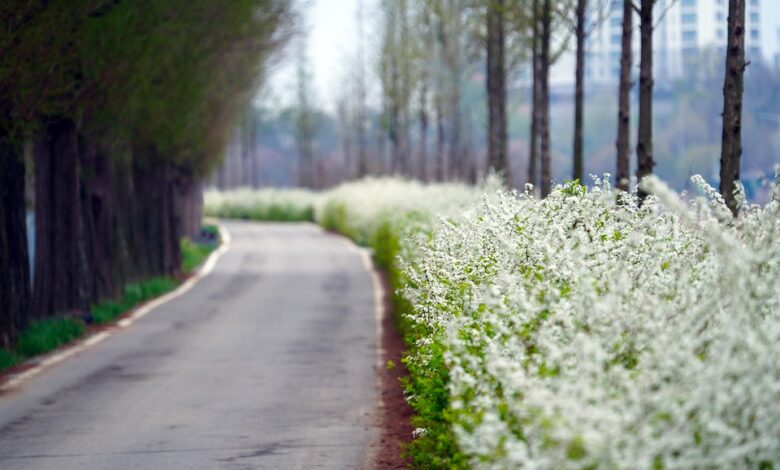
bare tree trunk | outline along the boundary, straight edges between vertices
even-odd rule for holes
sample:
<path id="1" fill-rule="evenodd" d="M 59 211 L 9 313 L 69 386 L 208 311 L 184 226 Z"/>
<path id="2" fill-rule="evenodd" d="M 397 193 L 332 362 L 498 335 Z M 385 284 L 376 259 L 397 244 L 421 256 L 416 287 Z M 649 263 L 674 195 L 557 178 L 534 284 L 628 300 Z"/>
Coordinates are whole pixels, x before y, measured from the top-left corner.
<path id="1" fill-rule="evenodd" d="M 452 114 L 450 125 L 449 142 L 449 151 L 448 160 L 449 164 L 448 173 L 449 178 L 455 178 L 461 181 L 464 177 L 464 167 L 461 138 L 462 126 L 461 121 L 460 90 L 460 81 L 459 77 L 454 77 L 454 82 L 451 87 L 450 94 L 450 111 Z M 456 73 L 460 73 L 458 68 Z"/>
<path id="2" fill-rule="evenodd" d="M 632 0 L 623 0 L 623 12 L 621 46 L 621 53 L 618 122 L 616 146 L 617 150 L 617 159 L 616 184 L 618 188 L 627 192 L 629 188 L 630 132 L 630 93 L 632 86 L 631 76 L 632 58 L 632 47 L 633 15 Z"/>
<path id="3" fill-rule="evenodd" d="M 540 62 L 540 90 L 541 108 L 540 127 L 541 141 L 540 145 L 541 161 L 541 196 L 545 197 L 550 194 L 551 188 L 551 160 L 550 137 L 549 77 L 550 59 L 550 48 L 552 13 L 552 9 L 551 0 L 544 0 L 542 15 L 541 53 Z"/>
<path id="4" fill-rule="evenodd" d="M 447 111 L 450 115 L 449 136 L 448 174 L 449 178 L 455 178 L 461 180 L 465 179 L 465 165 L 462 144 L 461 88 L 461 50 L 458 34 L 462 34 L 462 28 L 460 16 L 457 11 L 453 15 L 453 24 L 447 41 L 446 58 L 446 64 L 450 80 L 449 95 L 449 107 Z"/>
<path id="5" fill-rule="evenodd" d="M 640 38 L 641 42 L 640 65 L 639 110 L 637 153 L 637 179 L 640 183 L 643 178 L 653 173 L 654 162 L 653 157 L 653 111 L 652 106 L 653 84 L 653 7 L 656 0 L 641 0 L 640 15 Z M 648 195 L 640 186 L 639 195 L 641 201 Z"/>
<path id="6" fill-rule="evenodd" d="M 437 134 L 436 139 L 436 177 L 437 181 L 443 181 L 446 179 L 445 144 L 446 140 L 444 123 L 443 108 L 441 92 L 437 90 L 436 103 L 436 130 Z"/>
<path id="7" fill-rule="evenodd" d="M 91 273 L 87 267 L 83 238 L 79 151 L 76 125 L 70 119 L 56 119 L 45 123 L 42 135 L 35 148 L 36 222 L 35 251 L 35 267 L 32 311 L 38 318 L 75 310 L 86 310 L 94 299 L 90 298 Z"/>
<path id="8" fill-rule="evenodd" d="M 368 164 L 366 128 L 366 95 L 364 53 L 364 9 L 363 0 L 358 0 L 357 10 L 358 36 L 358 64 L 357 87 L 357 114 L 355 123 L 357 130 L 356 134 L 358 151 L 357 173 L 359 178 L 368 175 Z"/>
<path id="9" fill-rule="evenodd" d="M 8 141 L 0 127 L 0 347 L 9 348 L 15 344 L 17 331 L 27 325 L 30 296 L 30 276 L 26 222 L 25 191 L 25 166 L 20 146 Z"/>
<path id="10" fill-rule="evenodd" d="M 486 68 L 487 78 L 486 83 L 488 99 L 488 170 L 501 173 L 506 182 L 512 184 L 507 159 L 507 123 L 506 100 L 507 93 L 506 85 L 504 22 L 504 0 L 497 0 L 488 4 L 487 19 L 487 59 Z"/>
<path id="11" fill-rule="evenodd" d="M 341 143 L 343 158 L 343 164 L 344 168 L 342 177 L 347 180 L 351 179 L 353 175 L 353 164 L 352 149 L 351 128 L 349 114 L 349 105 L 346 97 L 342 97 L 339 101 L 337 106 L 337 110 L 339 122 L 339 131 L 341 139 Z M 363 176 L 363 172 L 365 172 L 365 168 L 361 168 L 360 162 L 358 162 L 358 176 Z"/>
<path id="12" fill-rule="evenodd" d="M 427 108 L 427 96 L 428 98 L 427 78 L 423 78 L 422 86 L 420 96 L 419 120 L 420 132 L 420 140 L 419 144 L 420 148 L 419 157 L 419 176 L 422 181 L 426 181 L 429 179 L 428 162 L 428 132 L 429 120 Z"/>
<path id="13" fill-rule="evenodd" d="M 742 149 L 742 99 L 744 88 L 743 74 L 746 66 L 744 49 L 745 37 L 745 0 L 729 0 L 728 31 L 726 65 L 723 90 L 724 98 L 722 138 L 722 144 L 720 164 L 720 191 L 727 205 L 736 217 L 739 209 L 734 195 L 735 185 L 740 177 L 740 164 Z"/>
<path id="14" fill-rule="evenodd" d="M 446 139 L 444 115 L 444 101 L 446 82 L 442 66 L 437 67 L 437 80 L 435 100 L 436 124 L 436 180 L 443 181 L 447 179 L 447 166 L 445 150 Z M 437 26 L 437 39 L 439 59 L 441 63 L 447 63 L 447 39 L 444 19 L 439 14 Z"/>
<path id="15" fill-rule="evenodd" d="M 573 145 L 573 168 L 572 179 L 582 182 L 584 175 L 583 135 L 584 101 L 583 89 L 584 77 L 585 47 L 585 15 L 587 4 L 587 0 L 578 0 L 576 8 L 576 56 L 575 79 L 575 115 Z"/>
<path id="16" fill-rule="evenodd" d="M 539 17 L 539 0 L 533 0 L 532 7 L 532 18 L 533 22 L 532 39 L 532 104 L 529 143 L 528 183 L 537 188 L 539 184 L 538 171 L 538 141 L 540 114 L 540 79 L 539 74 L 540 70 L 539 63 L 540 56 L 539 49 L 540 38 Z"/>

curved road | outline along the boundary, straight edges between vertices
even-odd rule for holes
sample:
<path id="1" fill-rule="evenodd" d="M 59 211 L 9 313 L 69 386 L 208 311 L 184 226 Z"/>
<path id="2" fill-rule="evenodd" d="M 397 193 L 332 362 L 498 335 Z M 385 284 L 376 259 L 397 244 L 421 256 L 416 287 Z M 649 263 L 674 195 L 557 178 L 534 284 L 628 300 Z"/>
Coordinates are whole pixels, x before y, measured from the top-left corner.
<path id="1" fill-rule="evenodd" d="M 23 383 L 19 388 L 0 397 L 0 469 L 339 469 L 364 468 L 370 445 L 376 433 L 374 414 L 377 396 L 374 368 L 377 352 L 372 284 L 358 254 L 337 237 L 322 232 L 309 225 L 226 222 L 233 243 L 211 272 L 186 294 L 162 305 L 121 332 Z"/>

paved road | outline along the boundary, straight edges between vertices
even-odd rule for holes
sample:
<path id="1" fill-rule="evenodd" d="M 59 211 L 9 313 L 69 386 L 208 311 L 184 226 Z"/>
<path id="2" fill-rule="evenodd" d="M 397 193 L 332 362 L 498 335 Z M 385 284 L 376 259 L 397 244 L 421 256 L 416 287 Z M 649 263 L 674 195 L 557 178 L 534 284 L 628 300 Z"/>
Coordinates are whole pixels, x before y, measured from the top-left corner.
<path id="1" fill-rule="evenodd" d="M 376 401 L 375 376 L 376 344 L 371 282 L 357 255 L 335 236 L 317 232 L 312 226 L 231 222 L 226 225 L 233 238 L 231 249 L 219 261 L 213 272 L 186 294 L 162 306 L 118 334 L 35 377 L 10 394 L 0 398 L 0 469 L 316 469 L 363 468 L 370 442 L 376 434 L 373 416 Z"/>

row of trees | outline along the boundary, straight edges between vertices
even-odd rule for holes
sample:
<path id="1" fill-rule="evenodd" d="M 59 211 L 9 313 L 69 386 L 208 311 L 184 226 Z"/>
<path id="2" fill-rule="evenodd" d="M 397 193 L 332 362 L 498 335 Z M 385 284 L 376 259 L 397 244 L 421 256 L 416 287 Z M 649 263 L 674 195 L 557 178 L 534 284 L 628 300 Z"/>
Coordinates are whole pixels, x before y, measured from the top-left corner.
<path id="1" fill-rule="evenodd" d="M 638 181 L 653 172 L 653 33 L 665 11 L 657 11 L 658 0 L 427 0 L 419 2 L 384 0 L 380 2 L 381 16 L 378 73 L 383 108 L 379 125 L 390 148 L 386 170 L 427 180 L 459 179 L 472 181 L 490 170 L 502 172 L 509 182 L 518 180 L 520 175 L 512 175 L 508 155 L 507 117 L 508 83 L 522 71 L 528 71 L 532 81 L 528 166 L 525 180 L 540 188 L 542 196 L 549 193 L 551 180 L 550 94 L 549 85 L 550 67 L 566 48 L 574 44 L 576 60 L 571 178 L 584 179 L 584 81 L 586 37 L 597 29 L 612 9 L 622 5 L 622 25 L 615 183 L 623 189 L 628 189 L 631 152 L 631 91 L 633 84 L 632 38 L 637 24 L 640 38 L 638 121 L 635 164 Z M 732 210 L 736 210 L 732 189 L 739 178 L 742 78 L 745 66 L 744 49 L 745 0 L 729 0 L 727 63 L 724 87 L 721 191 Z M 486 115 L 486 158 L 468 152 L 467 145 L 474 114 Z M 479 64 L 483 64 L 485 110 L 472 108 L 464 112 L 465 97 Z M 365 135 L 366 120 L 354 114 L 352 119 L 341 119 L 343 136 Z M 383 160 L 384 147 L 378 144 L 379 161 Z M 360 168 L 371 168 L 371 162 L 361 162 Z M 363 109 L 365 105 L 359 102 L 350 109 Z M 354 139 L 365 147 L 365 138 Z"/>
<path id="2" fill-rule="evenodd" d="M 281 0 L 237 0 L 214 2 L 207 0 L 7 0 L 0 7 L 0 185 L 0 346 L 13 346 L 16 332 L 33 320 L 52 315 L 86 310 L 97 300 L 116 296 L 126 283 L 152 276 L 176 274 L 180 268 L 179 239 L 199 229 L 200 180 L 218 161 L 242 104 L 249 99 L 266 57 L 283 38 L 290 14 L 288 2 Z M 35 258 L 31 283 L 26 236 L 25 174 L 34 173 Z"/>

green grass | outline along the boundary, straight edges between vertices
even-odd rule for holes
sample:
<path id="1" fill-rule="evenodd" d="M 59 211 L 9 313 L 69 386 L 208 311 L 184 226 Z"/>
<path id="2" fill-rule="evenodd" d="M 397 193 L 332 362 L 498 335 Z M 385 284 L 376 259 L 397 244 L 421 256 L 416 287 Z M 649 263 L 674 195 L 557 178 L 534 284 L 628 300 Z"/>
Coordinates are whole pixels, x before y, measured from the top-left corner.
<path id="1" fill-rule="evenodd" d="M 51 318 L 38 321 L 32 324 L 20 334 L 18 338 L 17 351 L 20 356 L 26 358 L 51 351 L 78 338 L 84 334 L 86 330 L 86 326 L 82 321 L 69 318 Z"/>
<path id="2" fill-rule="evenodd" d="M 101 302 L 92 306 L 91 312 L 93 322 L 97 324 L 104 324 L 109 323 L 141 303 L 164 294 L 174 289 L 178 285 L 177 281 L 172 278 L 166 277 L 159 277 L 136 283 L 127 285 L 121 298 L 117 300 L 109 300 Z"/>
<path id="3" fill-rule="evenodd" d="M 11 367 L 17 364 L 22 360 L 17 353 L 4 349 L 0 349 L 0 371 Z"/>
<path id="4" fill-rule="evenodd" d="M 187 239 L 183 239 L 181 243 L 182 263 L 182 267 L 185 272 L 192 272 L 215 248 L 215 244 L 196 244 Z"/>
<path id="5" fill-rule="evenodd" d="M 17 339 L 17 346 L 14 350 L 0 349 L 0 372 L 16 365 L 33 356 L 49 352 L 86 334 L 86 325 L 82 320 L 66 317 L 55 317 L 34 322 L 21 332 Z M 178 286 L 181 281 L 172 277 L 156 277 L 125 286 L 122 296 L 116 299 L 102 301 L 92 306 L 91 311 L 92 322 L 96 324 L 108 324 L 140 304 L 169 292 Z M 212 243 L 196 244 L 184 238 L 181 243 L 182 257 L 182 268 L 184 272 L 192 272 L 218 245 L 218 227 L 211 225 L 203 228 L 204 235 L 216 241 Z"/>

